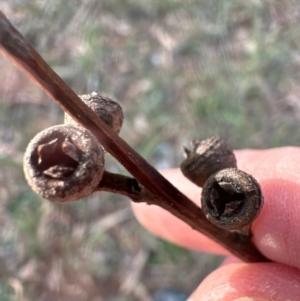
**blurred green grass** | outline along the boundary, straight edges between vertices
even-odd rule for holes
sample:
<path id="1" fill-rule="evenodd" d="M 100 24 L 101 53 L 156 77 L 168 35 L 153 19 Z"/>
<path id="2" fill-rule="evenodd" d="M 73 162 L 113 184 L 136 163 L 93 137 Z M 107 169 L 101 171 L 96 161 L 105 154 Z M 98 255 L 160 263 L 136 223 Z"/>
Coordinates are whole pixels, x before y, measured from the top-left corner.
<path id="1" fill-rule="evenodd" d="M 79 95 L 97 90 L 119 100 L 125 111 L 125 123 L 120 135 L 156 168 L 177 167 L 182 160 L 181 149 L 190 139 L 218 135 L 228 140 L 234 148 L 264 148 L 299 144 L 300 133 L 296 130 L 300 120 L 300 90 L 298 86 L 300 72 L 299 5 L 293 1 L 216 1 L 181 1 L 177 0 L 153 1 L 111 0 L 61 1 L 13 0 L 8 3 L 0 0 L 0 8 L 53 68 Z M 20 292 L 25 300 L 144 300 L 159 288 L 166 287 L 178 288 L 190 293 L 212 267 L 220 260 L 187 251 L 157 239 L 141 228 L 128 210 L 128 202 L 117 196 L 97 193 L 87 200 L 66 206 L 51 204 L 39 198 L 27 186 L 22 171 L 22 156 L 28 142 L 38 131 L 55 124 L 62 123 L 63 113 L 52 101 L 4 58 L 0 57 L 1 72 L 0 103 L 0 191 L 2 199 L 0 205 L 0 263 L 0 300 L 20 300 Z M 133 289 L 125 293 L 121 288 L 140 249 L 148 256 L 140 276 L 146 295 L 142 295 Z M 108 168 L 116 172 L 126 172 L 109 157 Z"/>

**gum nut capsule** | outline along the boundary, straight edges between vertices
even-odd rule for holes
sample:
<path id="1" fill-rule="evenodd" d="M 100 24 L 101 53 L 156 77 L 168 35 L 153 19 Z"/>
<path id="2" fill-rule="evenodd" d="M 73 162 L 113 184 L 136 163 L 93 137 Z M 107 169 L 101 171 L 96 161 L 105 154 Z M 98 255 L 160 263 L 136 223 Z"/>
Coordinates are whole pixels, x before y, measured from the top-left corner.
<path id="1" fill-rule="evenodd" d="M 201 207 L 208 220 L 212 223 L 221 228 L 229 230 L 238 230 L 250 225 L 253 222 L 260 212 L 263 205 L 263 195 L 259 183 L 250 175 L 236 168 L 227 168 L 216 173 L 209 177 L 203 187 L 201 197 Z"/>
<path id="2" fill-rule="evenodd" d="M 24 172 L 27 180 L 32 189 L 43 197 L 51 201 L 58 202 L 68 202 L 78 200 L 91 194 L 97 186 L 102 178 L 104 170 L 104 152 L 101 146 L 95 137 L 87 130 L 81 127 L 73 125 L 58 125 L 46 129 L 39 133 L 32 139 L 27 148 L 24 157 Z"/>
<path id="3" fill-rule="evenodd" d="M 124 117 L 123 111 L 121 105 L 115 101 L 106 96 L 101 95 L 96 92 L 92 92 L 91 94 L 79 95 L 79 98 L 90 108 L 96 113 L 98 117 L 102 119 L 109 127 L 111 127 L 114 132 L 118 134 L 120 131 L 123 123 Z M 65 113 L 64 123 L 69 124 L 73 124 L 78 125 L 77 123 L 69 114 Z"/>
<path id="4" fill-rule="evenodd" d="M 185 177 L 197 185 L 202 187 L 207 179 L 216 172 L 225 168 L 237 168 L 236 159 L 233 150 L 227 142 L 219 137 L 214 136 L 209 138 L 201 140 L 200 139 L 196 139 L 190 142 L 191 150 L 184 148 L 185 160 L 181 164 L 180 168 Z"/>

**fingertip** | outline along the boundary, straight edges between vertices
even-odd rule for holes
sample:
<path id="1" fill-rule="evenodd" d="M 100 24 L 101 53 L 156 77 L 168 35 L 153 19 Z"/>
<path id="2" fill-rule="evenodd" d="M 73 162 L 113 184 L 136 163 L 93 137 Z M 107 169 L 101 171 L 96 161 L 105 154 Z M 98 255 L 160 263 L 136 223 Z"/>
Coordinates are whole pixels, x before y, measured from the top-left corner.
<path id="1" fill-rule="evenodd" d="M 215 271 L 207 277 L 195 291 L 192 295 L 189 300 L 198 301 L 231 301 L 239 298 L 254 297 L 257 299 L 277 301 L 286 300 L 298 300 L 300 281 L 300 273 L 297 269 L 278 263 L 259 263 L 253 264 L 237 263 L 233 263 L 224 266 Z"/>

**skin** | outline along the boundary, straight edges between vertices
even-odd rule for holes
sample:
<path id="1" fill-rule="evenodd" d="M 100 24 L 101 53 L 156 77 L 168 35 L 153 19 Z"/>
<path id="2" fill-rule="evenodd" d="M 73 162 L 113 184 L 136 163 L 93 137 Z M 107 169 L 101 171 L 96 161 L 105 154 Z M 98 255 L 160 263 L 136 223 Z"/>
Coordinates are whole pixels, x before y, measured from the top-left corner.
<path id="1" fill-rule="evenodd" d="M 228 255 L 223 264 L 206 278 L 192 294 L 189 301 L 227 301 L 237 299 L 238 301 L 265 300 L 279 301 L 286 300 L 292 301 L 300 300 L 300 262 L 299 258 L 300 248 L 300 148 L 290 147 L 265 150 L 245 150 L 236 152 L 238 168 L 254 176 L 261 185 L 264 197 L 264 206 L 259 216 L 252 225 L 253 241 L 259 250 L 274 262 L 268 263 L 257 263 L 247 264 L 232 256 L 223 248 L 203 235 L 195 231 L 166 211 L 156 206 L 133 203 L 133 209 L 139 222 L 155 234 L 167 240 L 190 249 L 207 252 Z M 178 169 L 164 170 L 162 174 L 175 186 L 199 205 L 201 189 L 187 180 Z M 251 299 L 238 299 L 247 296 Z"/>

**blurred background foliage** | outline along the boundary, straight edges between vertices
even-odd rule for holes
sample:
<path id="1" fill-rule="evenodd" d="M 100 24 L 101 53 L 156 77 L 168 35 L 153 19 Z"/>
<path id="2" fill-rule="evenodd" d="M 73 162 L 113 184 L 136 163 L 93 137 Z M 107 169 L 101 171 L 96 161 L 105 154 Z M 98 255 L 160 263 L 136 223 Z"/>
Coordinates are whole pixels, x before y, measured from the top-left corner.
<path id="1" fill-rule="evenodd" d="M 296 130 L 300 120 L 300 2 L 291 0 L 210 1 L 200 0 L 151 0 L 81 0 L 66 1 L 26 0 L 0 1 L 0 8 L 58 74 L 80 95 L 96 90 L 111 96 L 122 104 L 126 117 L 121 136 L 156 168 L 178 167 L 182 159 L 181 149 L 190 139 L 218 135 L 227 139 L 234 148 L 264 148 L 299 144 L 300 133 Z M 162 300 L 160 289 L 175 289 L 187 294 L 191 293 L 207 273 L 220 262 L 219 258 L 185 250 L 156 238 L 140 227 L 130 210 L 129 202 L 118 196 L 102 193 L 93 195 L 85 201 L 67 205 L 51 204 L 33 193 L 25 182 L 22 170 L 22 156 L 29 141 L 37 132 L 52 125 L 62 123 L 64 113 L 48 97 L 6 59 L 0 56 L 0 196 L 0 301 L 21 300 L 62 300 L 99 301 Z M 108 170 L 125 172 L 112 158 L 107 158 Z M 177 300 L 184 300 L 181 294 L 177 294 Z"/>

